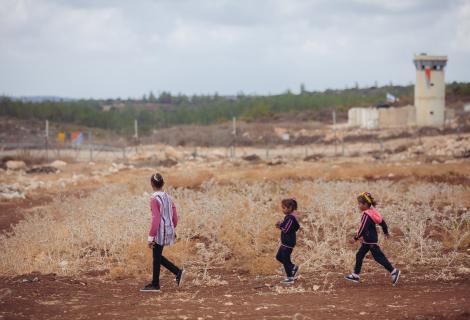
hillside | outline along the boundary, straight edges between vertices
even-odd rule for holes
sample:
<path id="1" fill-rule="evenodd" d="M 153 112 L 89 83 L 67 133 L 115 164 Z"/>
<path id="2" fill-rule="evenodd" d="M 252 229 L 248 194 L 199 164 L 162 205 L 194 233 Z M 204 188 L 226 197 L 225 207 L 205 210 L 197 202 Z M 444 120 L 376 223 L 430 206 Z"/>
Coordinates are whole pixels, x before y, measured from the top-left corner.
<path id="1" fill-rule="evenodd" d="M 289 91 L 279 95 L 265 96 L 251 96 L 240 93 L 236 96 L 202 95 L 187 96 L 182 94 L 174 95 L 168 92 L 162 92 L 157 98 L 152 92 L 139 99 L 127 99 L 52 101 L 33 102 L 13 99 L 6 97 L 0 98 L 0 116 L 22 119 L 47 120 L 52 122 L 112 130 L 126 136 L 132 135 L 134 127 L 134 119 L 138 119 L 140 132 L 145 133 L 178 125 L 205 125 L 222 123 L 235 116 L 247 122 L 254 121 L 272 122 L 281 121 L 314 121 L 326 122 L 331 120 L 331 110 L 337 110 L 338 119 L 346 119 L 346 112 L 350 107 L 369 106 L 384 102 L 387 93 L 394 94 L 399 100 L 396 105 L 404 105 L 413 103 L 413 86 L 390 86 L 336 90 L 326 90 L 322 92 L 309 92 L 302 89 L 300 94 L 294 94 Z M 464 102 L 470 101 L 470 83 L 452 83 L 447 86 L 447 105 L 453 108 L 462 108 Z"/>

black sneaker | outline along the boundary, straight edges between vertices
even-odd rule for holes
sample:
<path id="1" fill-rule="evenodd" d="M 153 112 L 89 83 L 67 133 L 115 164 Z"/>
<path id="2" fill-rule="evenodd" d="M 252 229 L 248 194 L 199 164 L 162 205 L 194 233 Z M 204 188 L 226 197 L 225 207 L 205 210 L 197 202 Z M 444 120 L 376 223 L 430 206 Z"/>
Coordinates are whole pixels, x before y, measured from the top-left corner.
<path id="1" fill-rule="evenodd" d="M 292 277 L 293 277 L 295 278 L 298 273 L 300 268 L 299 267 L 298 265 L 294 265 L 293 269 L 292 270 Z"/>
<path id="2" fill-rule="evenodd" d="M 156 286 L 152 284 L 149 284 L 140 289 L 140 292 L 160 292 L 160 287 L 158 286 Z"/>
<path id="3" fill-rule="evenodd" d="M 356 282 L 354 283 L 359 283 L 360 281 L 360 280 L 359 276 L 353 275 L 355 274 L 351 274 L 344 277 L 344 278 L 349 281 Z"/>
<path id="4" fill-rule="evenodd" d="M 185 268 L 181 269 L 179 273 L 177 274 L 176 278 L 176 282 L 178 287 L 182 287 L 184 282 L 185 270 L 183 269 Z"/>
<path id="5" fill-rule="evenodd" d="M 398 282 L 401 272 L 399 269 L 395 269 L 391 274 L 392 285 L 396 285 L 397 281 Z"/>

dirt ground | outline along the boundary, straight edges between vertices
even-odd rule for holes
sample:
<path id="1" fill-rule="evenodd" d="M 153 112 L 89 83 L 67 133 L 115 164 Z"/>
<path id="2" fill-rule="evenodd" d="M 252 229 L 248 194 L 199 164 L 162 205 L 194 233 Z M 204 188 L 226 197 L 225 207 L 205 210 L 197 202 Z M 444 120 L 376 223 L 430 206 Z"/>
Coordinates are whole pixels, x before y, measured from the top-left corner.
<path id="1" fill-rule="evenodd" d="M 138 289 L 145 284 L 132 279 L 106 280 L 99 273 L 70 277 L 63 277 L 50 274 L 32 274 L 13 277 L 0 277 L 0 319 L 300 319 L 470 319 L 470 280 L 469 276 L 451 281 L 432 278 L 421 279 L 430 269 L 413 270 L 396 263 L 404 270 L 398 286 L 391 286 L 388 275 L 372 260 L 368 259 L 364 266 L 363 281 L 360 285 L 343 281 L 343 270 L 331 270 L 328 274 L 302 273 L 299 280 L 291 287 L 284 287 L 279 284 L 281 275 L 259 277 L 252 275 L 214 271 L 229 284 L 217 286 L 193 286 L 189 280 L 184 288 L 177 288 L 171 276 L 163 272 L 161 293 L 140 293 Z M 456 164 L 399 165 L 377 164 L 365 167 L 358 164 L 343 165 L 340 170 L 333 164 L 305 164 L 302 176 L 338 179 L 340 173 L 345 177 L 360 179 L 379 179 L 383 178 L 439 180 L 448 178 L 450 182 L 467 185 L 470 167 L 467 162 Z M 33 193 L 26 199 L 0 203 L 0 230 L 8 230 L 34 207 L 45 205 L 55 196 L 67 193 L 55 191 Z M 248 180 L 262 179 L 266 170 L 274 170 L 277 178 L 297 178 L 290 167 L 261 168 L 255 165 L 237 169 L 233 167 L 231 173 L 217 172 L 218 169 L 208 169 L 203 173 L 220 181 L 230 180 L 230 174 L 237 170 L 237 175 Z M 102 179 L 104 183 L 137 183 L 148 176 L 148 169 L 126 170 Z M 99 187 L 93 183 L 85 181 L 76 184 L 74 193 Z"/>
<path id="2" fill-rule="evenodd" d="M 0 280 L 0 319 L 365 319 L 470 319 L 470 279 L 449 282 L 432 280 L 421 282 L 413 282 L 413 274 L 404 273 L 398 285 L 394 287 L 390 285 L 388 277 L 369 260 L 362 284 L 349 283 L 343 281 L 340 274 L 334 273 L 329 277 L 335 281 L 335 289 L 324 291 L 321 286 L 316 290 L 315 284 L 324 275 L 312 274 L 303 274 L 301 279 L 294 285 L 286 289 L 281 286 L 268 286 L 277 284 L 279 277 L 258 278 L 251 276 L 223 275 L 229 285 L 210 287 L 194 287 L 188 286 L 178 289 L 168 274 L 163 277 L 162 293 L 142 293 L 138 291 L 140 284 L 130 279 L 117 282 L 102 282 L 96 278 L 66 278 L 53 275 L 32 275 Z M 291 290 L 284 293 L 279 294 L 280 290 Z"/>

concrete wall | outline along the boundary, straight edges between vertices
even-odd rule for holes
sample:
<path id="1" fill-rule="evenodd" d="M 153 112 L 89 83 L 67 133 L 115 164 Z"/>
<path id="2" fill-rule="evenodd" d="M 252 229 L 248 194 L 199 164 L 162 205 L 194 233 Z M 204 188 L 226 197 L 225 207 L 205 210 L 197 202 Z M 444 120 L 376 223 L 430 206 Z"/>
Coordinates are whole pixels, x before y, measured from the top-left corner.
<path id="1" fill-rule="evenodd" d="M 351 127 L 357 127 L 369 129 L 391 127 L 408 126 L 416 124 L 416 108 L 413 106 L 406 106 L 406 107 L 382 109 L 370 108 L 351 108 L 348 112 L 348 125 Z"/>
<path id="2" fill-rule="evenodd" d="M 378 127 L 389 127 L 408 126 L 416 124 L 416 108 L 413 106 L 405 106 L 405 107 L 382 109 L 379 109 L 379 120 Z"/>
<path id="3" fill-rule="evenodd" d="M 379 113 L 377 109 L 373 108 L 352 108 L 348 110 L 348 125 L 352 127 L 358 127 L 370 129 L 377 128 L 379 121 Z"/>

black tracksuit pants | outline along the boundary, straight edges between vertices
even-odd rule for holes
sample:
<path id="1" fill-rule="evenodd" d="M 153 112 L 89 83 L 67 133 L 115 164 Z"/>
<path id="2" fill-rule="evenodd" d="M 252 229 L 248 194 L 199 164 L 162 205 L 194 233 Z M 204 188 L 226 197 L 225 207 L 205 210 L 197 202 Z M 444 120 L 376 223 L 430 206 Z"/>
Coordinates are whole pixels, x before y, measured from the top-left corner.
<path id="1" fill-rule="evenodd" d="M 294 265 L 291 260 L 291 256 L 293 249 L 281 245 L 279 248 L 278 253 L 277 251 L 276 259 L 283 264 L 287 277 L 292 277 L 292 272 Z"/>
<path id="2" fill-rule="evenodd" d="M 156 244 L 155 244 L 153 248 L 153 275 L 152 284 L 156 286 L 159 286 L 160 271 L 161 264 L 162 265 L 171 272 L 177 276 L 180 271 L 180 269 L 162 255 L 162 253 L 164 246 Z"/>
<path id="3" fill-rule="evenodd" d="M 354 273 L 360 274 L 363 260 L 368 252 L 371 251 L 374 260 L 380 264 L 391 273 L 395 269 L 385 256 L 378 245 L 374 244 L 365 244 L 363 243 L 356 255 L 356 262 L 354 270 Z"/>

